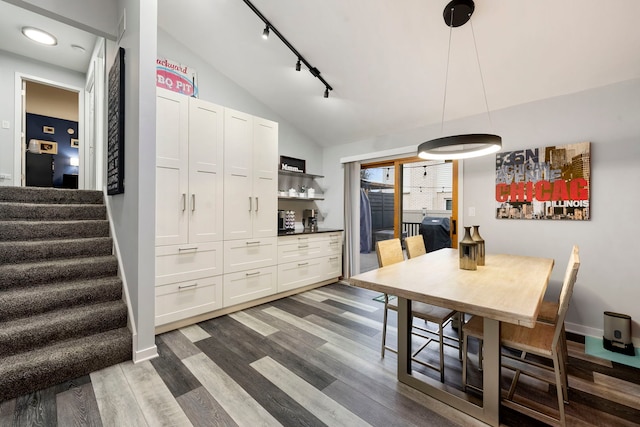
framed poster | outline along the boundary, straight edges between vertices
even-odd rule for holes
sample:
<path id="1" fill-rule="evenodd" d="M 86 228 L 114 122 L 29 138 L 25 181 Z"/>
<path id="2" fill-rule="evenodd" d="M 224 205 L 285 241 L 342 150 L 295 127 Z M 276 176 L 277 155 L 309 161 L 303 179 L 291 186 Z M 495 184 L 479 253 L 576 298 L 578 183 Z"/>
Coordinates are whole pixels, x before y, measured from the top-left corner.
<path id="1" fill-rule="evenodd" d="M 495 184 L 496 218 L 504 219 L 590 220 L 590 142 L 579 143 L 496 153 L 496 175 Z"/>
<path id="2" fill-rule="evenodd" d="M 115 60 L 109 72 L 108 81 L 108 127 L 107 150 L 107 194 L 112 195 L 119 194 L 124 192 L 124 157 L 125 103 L 124 94 L 125 96 L 124 66 L 125 50 L 120 47 L 117 52 Z"/>

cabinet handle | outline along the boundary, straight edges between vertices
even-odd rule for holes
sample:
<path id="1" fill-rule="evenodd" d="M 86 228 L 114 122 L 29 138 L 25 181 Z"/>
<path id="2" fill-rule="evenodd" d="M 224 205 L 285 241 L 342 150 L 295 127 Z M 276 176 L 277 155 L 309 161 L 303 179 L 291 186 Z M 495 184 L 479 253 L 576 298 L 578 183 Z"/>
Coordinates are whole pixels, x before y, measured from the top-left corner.
<path id="1" fill-rule="evenodd" d="M 182 193 L 182 211 L 184 212 L 186 209 L 186 193 Z"/>
<path id="2" fill-rule="evenodd" d="M 339 257 L 330 257 L 329 259 L 330 261 L 339 259 Z"/>
<path id="3" fill-rule="evenodd" d="M 258 241 L 247 241 L 246 244 L 248 245 L 259 244 L 262 242 Z"/>
<path id="4" fill-rule="evenodd" d="M 330 245 L 336 244 L 340 243 L 337 241 L 330 241 Z"/>
<path id="5" fill-rule="evenodd" d="M 196 250 L 199 248 L 196 246 L 193 247 L 179 248 L 178 249 L 179 252 L 184 251 L 189 251 Z"/>
<path id="6" fill-rule="evenodd" d="M 253 211 L 252 210 L 252 198 L 253 197 L 249 196 L 249 212 Z"/>
<path id="7" fill-rule="evenodd" d="M 256 206 L 255 211 L 258 212 L 259 208 L 259 204 L 258 197 L 255 198 L 256 202 Z"/>
<path id="8" fill-rule="evenodd" d="M 304 245 L 300 245 L 299 243 L 298 248 L 300 249 L 304 248 L 308 248 L 309 246 L 308 244 Z"/>
<path id="9" fill-rule="evenodd" d="M 181 285 L 177 288 L 180 290 L 192 288 L 194 288 L 198 286 L 198 285 L 197 281 L 196 283 L 189 285 Z"/>
<path id="10" fill-rule="evenodd" d="M 195 195 L 193 192 L 191 199 L 191 211 L 194 212 L 195 210 Z"/>
<path id="11" fill-rule="evenodd" d="M 260 273 L 260 271 L 256 271 L 258 272 L 246 273 L 246 276 L 252 276 L 259 275 Z"/>
<path id="12" fill-rule="evenodd" d="M 307 262 L 303 262 L 305 263 L 298 263 L 298 266 L 304 266 L 310 264 Z"/>

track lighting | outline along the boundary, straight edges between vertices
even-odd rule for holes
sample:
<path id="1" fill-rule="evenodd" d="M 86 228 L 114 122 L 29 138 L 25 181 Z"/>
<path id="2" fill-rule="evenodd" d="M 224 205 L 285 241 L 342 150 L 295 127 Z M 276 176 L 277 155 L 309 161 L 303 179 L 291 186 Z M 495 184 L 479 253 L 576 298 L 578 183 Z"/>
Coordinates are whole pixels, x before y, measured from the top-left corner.
<path id="1" fill-rule="evenodd" d="M 267 19 L 251 2 L 250 0 L 243 0 L 248 7 L 262 20 L 265 26 L 262 36 L 265 40 L 269 37 L 270 31 L 273 31 L 276 36 L 286 45 L 297 58 L 296 67 L 296 71 L 300 71 L 303 63 L 307 67 L 312 75 L 318 79 L 325 85 L 324 98 L 329 98 L 329 91 L 333 89 L 329 83 L 320 75 L 320 70 L 310 64 L 293 46 Z"/>
<path id="2" fill-rule="evenodd" d="M 424 170 L 423 177 L 426 177 L 427 175 L 426 166 L 422 166 L 424 167 Z"/>

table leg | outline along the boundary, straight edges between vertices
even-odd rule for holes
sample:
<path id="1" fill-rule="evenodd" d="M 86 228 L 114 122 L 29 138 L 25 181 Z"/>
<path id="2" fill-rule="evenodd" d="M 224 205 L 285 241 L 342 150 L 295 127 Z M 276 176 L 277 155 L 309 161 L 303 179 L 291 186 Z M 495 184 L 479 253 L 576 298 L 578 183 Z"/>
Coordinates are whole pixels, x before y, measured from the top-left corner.
<path id="1" fill-rule="evenodd" d="M 483 343 L 484 347 L 483 372 L 483 406 L 485 421 L 492 425 L 499 425 L 500 391 L 500 327 L 500 322 L 496 320 L 484 317 L 484 338 Z"/>
<path id="2" fill-rule="evenodd" d="M 404 298 L 398 298 L 397 334 L 398 340 L 397 346 L 398 368 L 398 373 L 411 374 L 411 329 L 409 312 L 410 314 L 411 301 Z"/>

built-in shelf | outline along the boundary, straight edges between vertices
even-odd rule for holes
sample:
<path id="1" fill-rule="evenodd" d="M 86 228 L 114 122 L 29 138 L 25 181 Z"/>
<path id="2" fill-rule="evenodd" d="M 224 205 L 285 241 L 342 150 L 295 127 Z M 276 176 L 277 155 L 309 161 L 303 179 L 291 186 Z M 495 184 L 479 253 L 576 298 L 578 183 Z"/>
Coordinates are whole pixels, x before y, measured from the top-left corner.
<path id="1" fill-rule="evenodd" d="M 324 178 L 324 176 L 320 175 L 311 174 L 305 173 L 288 171 L 284 170 L 280 170 L 277 172 L 281 175 L 289 176 L 293 176 L 303 178 L 309 178 L 313 179 L 320 178 Z"/>
<path id="2" fill-rule="evenodd" d="M 305 197 L 295 197 L 283 196 L 279 196 L 278 199 L 281 200 L 286 200 L 305 201 L 324 200 L 324 198 L 322 197 L 311 197 L 313 198 Z"/>

